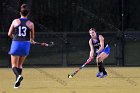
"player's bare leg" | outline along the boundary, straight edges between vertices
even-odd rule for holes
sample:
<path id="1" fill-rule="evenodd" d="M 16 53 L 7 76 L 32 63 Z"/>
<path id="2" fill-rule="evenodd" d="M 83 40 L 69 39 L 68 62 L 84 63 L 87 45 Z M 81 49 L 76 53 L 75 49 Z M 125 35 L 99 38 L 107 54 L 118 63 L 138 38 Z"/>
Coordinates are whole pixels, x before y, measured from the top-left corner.
<path id="1" fill-rule="evenodd" d="M 107 76 L 107 73 L 103 65 L 103 60 L 109 56 L 105 53 L 103 52 L 98 56 L 97 56 L 96 60 L 99 71 L 96 76 L 101 78 L 105 78 L 103 77 Z"/>
<path id="2" fill-rule="evenodd" d="M 15 83 L 14 88 L 18 88 L 20 86 L 20 82 L 24 79 L 23 78 L 21 75 L 22 69 L 18 69 L 21 68 L 24 61 L 26 57 L 15 56 L 11 55 L 11 62 L 13 71 L 16 76 L 16 80 Z"/>
<path id="3" fill-rule="evenodd" d="M 19 74 L 16 80 L 14 88 L 18 88 L 19 87 L 21 82 L 23 79 L 22 75 L 21 77 L 22 71 L 22 65 L 24 61 L 26 58 L 26 56 L 20 56 L 18 61 L 18 65 L 17 69 Z"/>

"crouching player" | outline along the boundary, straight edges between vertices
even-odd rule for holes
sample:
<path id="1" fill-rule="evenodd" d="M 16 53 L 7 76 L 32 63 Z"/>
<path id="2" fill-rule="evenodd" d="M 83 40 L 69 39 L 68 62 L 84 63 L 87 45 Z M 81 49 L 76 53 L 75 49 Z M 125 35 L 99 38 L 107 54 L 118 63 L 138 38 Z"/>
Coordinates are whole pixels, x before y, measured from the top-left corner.
<path id="1" fill-rule="evenodd" d="M 99 35 L 97 34 L 95 29 L 93 28 L 92 27 L 89 31 L 89 33 L 91 37 L 89 41 L 90 50 L 89 59 L 93 58 L 95 53 L 97 56 L 96 55 L 96 60 L 99 71 L 96 76 L 100 78 L 105 78 L 103 77 L 107 76 L 107 73 L 104 66 L 103 67 L 103 63 L 104 59 L 105 59 L 109 56 L 110 52 L 110 48 L 108 44 L 105 43 L 104 38 L 102 35 Z"/>

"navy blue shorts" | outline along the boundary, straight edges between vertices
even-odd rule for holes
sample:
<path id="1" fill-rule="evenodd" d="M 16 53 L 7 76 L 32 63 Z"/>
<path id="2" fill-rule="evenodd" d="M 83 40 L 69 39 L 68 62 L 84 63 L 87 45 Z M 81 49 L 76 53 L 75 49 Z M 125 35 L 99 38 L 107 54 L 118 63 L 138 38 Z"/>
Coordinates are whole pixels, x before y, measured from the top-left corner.
<path id="1" fill-rule="evenodd" d="M 30 42 L 28 41 L 12 41 L 11 47 L 9 53 L 11 55 L 24 56 L 25 56 L 29 55 L 30 47 Z"/>

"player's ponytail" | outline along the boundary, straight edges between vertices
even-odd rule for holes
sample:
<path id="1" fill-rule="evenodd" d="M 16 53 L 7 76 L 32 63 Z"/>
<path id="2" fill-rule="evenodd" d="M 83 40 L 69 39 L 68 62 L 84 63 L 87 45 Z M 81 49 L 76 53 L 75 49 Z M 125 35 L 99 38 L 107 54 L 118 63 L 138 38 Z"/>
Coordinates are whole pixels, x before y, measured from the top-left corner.
<path id="1" fill-rule="evenodd" d="M 21 15 L 26 16 L 27 16 L 29 12 L 29 8 L 27 4 L 22 4 L 21 7 L 21 11 L 20 9 Z"/>

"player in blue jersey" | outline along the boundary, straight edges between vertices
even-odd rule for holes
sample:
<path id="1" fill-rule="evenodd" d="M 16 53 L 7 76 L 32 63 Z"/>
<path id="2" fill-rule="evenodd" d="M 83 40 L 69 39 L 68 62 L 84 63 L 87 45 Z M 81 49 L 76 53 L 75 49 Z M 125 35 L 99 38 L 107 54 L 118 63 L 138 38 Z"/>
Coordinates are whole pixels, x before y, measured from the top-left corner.
<path id="1" fill-rule="evenodd" d="M 103 67 L 103 63 L 104 59 L 105 59 L 109 56 L 110 52 L 110 48 L 108 44 L 106 42 L 105 44 L 104 37 L 101 35 L 99 35 L 97 34 L 95 29 L 93 28 L 92 27 L 89 31 L 89 33 L 91 37 L 89 41 L 90 51 L 89 59 L 93 59 L 96 54 L 96 60 L 99 71 L 96 76 L 100 78 L 105 78 L 103 77 L 107 76 L 107 73 L 104 66 Z"/>
<path id="2" fill-rule="evenodd" d="M 29 20 L 28 19 L 27 17 L 29 13 L 29 9 L 27 4 L 22 4 L 21 6 L 20 13 L 21 17 L 17 19 L 14 19 L 9 29 L 8 35 L 11 39 L 12 37 L 12 42 L 11 47 L 9 53 L 11 56 L 11 61 L 12 69 L 15 75 L 16 75 L 16 79 L 15 83 L 14 88 L 18 88 L 20 86 L 20 82 L 23 80 L 22 71 L 22 66 L 26 58 L 29 54 L 30 48 L 30 43 L 31 43 L 35 44 L 34 39 L 34 23 Z"/>

